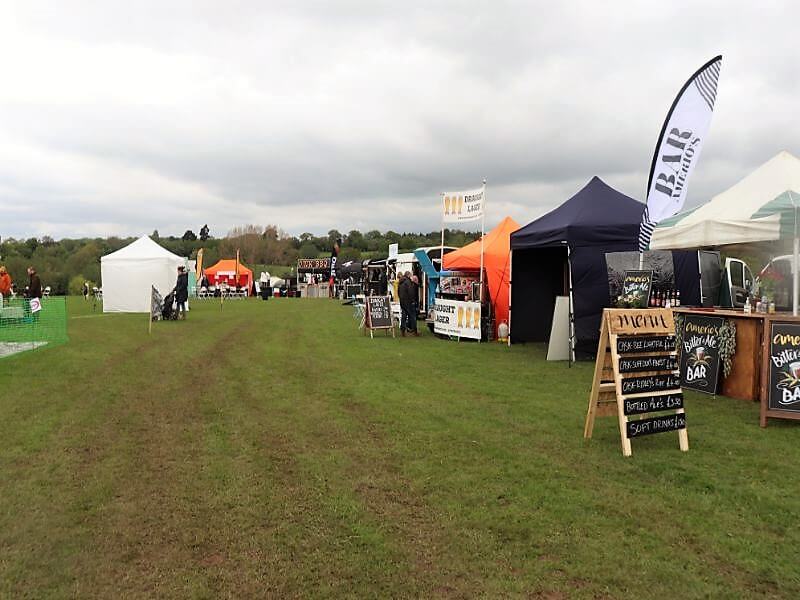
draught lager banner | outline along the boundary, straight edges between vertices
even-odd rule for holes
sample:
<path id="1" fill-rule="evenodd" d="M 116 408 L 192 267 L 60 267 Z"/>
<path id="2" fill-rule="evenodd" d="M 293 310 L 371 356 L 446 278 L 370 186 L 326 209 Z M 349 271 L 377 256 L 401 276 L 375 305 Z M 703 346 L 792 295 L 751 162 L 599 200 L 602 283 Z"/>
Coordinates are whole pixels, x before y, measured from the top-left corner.
<path id="1" fill-rule="evenodd" d="M 441 299 L 437 298 L 434 307 L 434 333 L 464 338 L 477 339 L 481 338 L 480 324 L 481 308 L 480 302 L 470 302 Z"/>
<path id="2" fill-rule="evenodd" d="M 672 216 L 681 210 L 685 202 L 689 179 L 697 162 L 711 122 L 721 66 L 722 56 L 717 56 L 701 67 L 682 87 L 668 113 L 655 149 L 648 182 L 647 204 L 643 214 L 639 237 L 639 251 L 647 250 L 655 225 L 662 220 Z"/>
<path id="3" fill-rule="evenodd" d="M 443 196 L 442 217 L 443 223 L 459 223 L 477 220 L 483 217 L 484 212 L 485 186 L 474 190 L 455 192 L 446 192 Z"/>

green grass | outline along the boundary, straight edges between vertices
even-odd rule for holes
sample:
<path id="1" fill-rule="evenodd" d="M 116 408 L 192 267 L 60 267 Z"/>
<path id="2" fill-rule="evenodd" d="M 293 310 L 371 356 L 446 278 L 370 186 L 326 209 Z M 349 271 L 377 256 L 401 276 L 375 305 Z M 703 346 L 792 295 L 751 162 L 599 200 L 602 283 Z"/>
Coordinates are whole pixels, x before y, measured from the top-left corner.
<path id="1" fill-rule="evenodd" d="M 780 421 L 760 430 L 757 404 L 698 395 L 686 397 L 691 452 L 680 453 L 675 433 L 633 439 L 633 458 L 622 458 L 615 418 L 598 419 L 593 440 L 584 444 L 582 430 L 593 364 L 546 363 L 543 348 L 447 342 L 428 335 L 403 339 L 360 336 L 350 309 L 332 301 L 293 299 L 193 303 L 188 321 L 156 323 L 150 336 L 145 315 L 99 315 L 81 300 L 70 299 L 69 343 L 0 360 L 0 597 L 86 598 L 91 597 L 577 597 L 787 597 L 800 596 L 798 425 Z"/>

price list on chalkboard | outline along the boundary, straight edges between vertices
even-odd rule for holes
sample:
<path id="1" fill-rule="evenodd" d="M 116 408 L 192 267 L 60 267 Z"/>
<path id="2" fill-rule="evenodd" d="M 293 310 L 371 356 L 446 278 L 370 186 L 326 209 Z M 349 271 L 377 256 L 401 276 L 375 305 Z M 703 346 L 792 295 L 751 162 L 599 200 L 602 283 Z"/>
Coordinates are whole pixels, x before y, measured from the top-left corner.
<path id="1" fill-rule="evenodd" d="M 674 320 L 670 309 L 606 309 L 604 312 L 594 380 L 590 397 L 584 436 L 591 438 L 595 417 L 616 413 L 619 421 L 623 455 L 631 455 L 631 438 L 677 430 L 681 450 L 688 451 L 688 440 L 680 375 L 680 366 L 677 354 Z M 613 401 L 616 410 L 612 412 L 609 408 Z"/>
<path id="2" fill-rule="evenodd" d="M 371 337 L 373 330 L 380 329 L 391 330 L 394 337 L 394 330 L 391 311 L 391 302 L 389 296 L 370 296 L 366 298 L 365 317 L 364 321 L 365 331 L 369 330 Z"/>

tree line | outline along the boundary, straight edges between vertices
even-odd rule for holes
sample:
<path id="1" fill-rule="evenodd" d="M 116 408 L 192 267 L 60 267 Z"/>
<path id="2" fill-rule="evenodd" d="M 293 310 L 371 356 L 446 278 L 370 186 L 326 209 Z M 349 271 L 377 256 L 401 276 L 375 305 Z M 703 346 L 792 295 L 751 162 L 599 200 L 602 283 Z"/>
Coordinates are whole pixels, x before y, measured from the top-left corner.
<path id="1" fill-rule="evenodd" d="M 204 266 L 210 266 L 223 258 L 235 258 L 238 248 L 242 262 L 246 265 L 272 265 L 285 266 L 287 273 L 299 258 L 312 258 L 329 256 L 335 243 L 340 242 L 340 261 L 387 257 L 389 244 L 398 243 L 400 252 L 409 252 L 419 247 L 438 246 L 441 242 L 441 231 L 426 233 L 406 233 L 352 230 L 346 233 L 333 229 L 320 236 L 305 232 L 297 236 L 290 235 L 276 226 L 243 225 L 232 229 L 222 237 L 213 237 L 207 225 L 200 228 L 197 234 L 189 229 L 181 236 L 160 236 L 156 229 L 150 237 L 174 254 L 194 259 L 202 247 Z M 8 238 L 0 240 L 0 265 L 4 265 L 20 291 L 27 285 L 26 267 L 33 266 L 37 270 L 44 286 L 50 286 L 53 294 L 79 294 L 86 280 L 92 285 L 101 285 L 100 258 L 133 242 L 136 238 L 87 238 L 55 240 L 47 235 L 41 238 L 18 239 Z M 445 233 L 445 245 L 460 247 L 478 238 L 478 233 L 447 229 Z"/>

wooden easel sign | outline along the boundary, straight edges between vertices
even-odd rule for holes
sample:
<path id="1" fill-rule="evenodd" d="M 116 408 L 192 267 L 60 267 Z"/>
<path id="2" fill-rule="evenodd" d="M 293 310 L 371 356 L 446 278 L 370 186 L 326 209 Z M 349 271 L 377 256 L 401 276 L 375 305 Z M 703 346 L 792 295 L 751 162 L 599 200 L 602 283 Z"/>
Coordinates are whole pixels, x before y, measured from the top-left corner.
<path id="1" fill-rule="evenodd" d="M 396 337 L 391 312 L 391 302 L 389 296 L 370 296 L 366 298 L 365 311 L 364 330 L 365 336 L 368 329 L 372 339 L 373 337 L 373 331 L 377 329 L 391 330 L 392 337 Z"/>
<path id="2" fill-rule="evenodd" d="M 600 338 L 584 433 L 586 439 L 591 438 L 596 417 L 616 415 L 618 419 L 623 456 L 632 455 L 631 439 L 645 435 L 677 430 L 680 450 L 685 451 L 689 449 L 682 390 L 680 386 L 679 366 L 676 350 L 675 325 L 671 309 L 604 309 Z"/>

